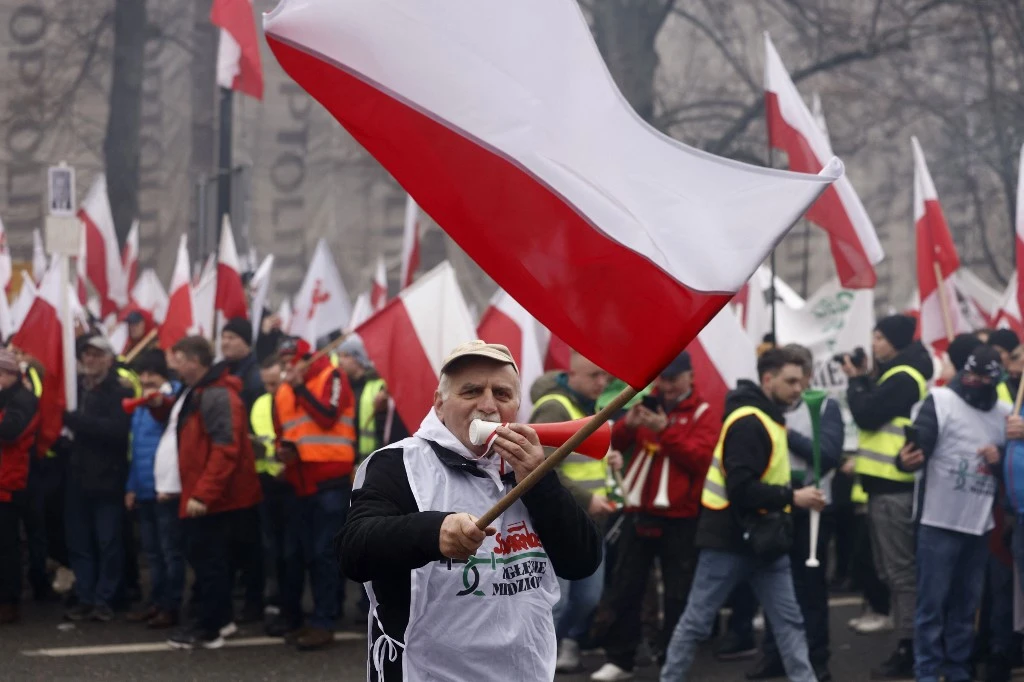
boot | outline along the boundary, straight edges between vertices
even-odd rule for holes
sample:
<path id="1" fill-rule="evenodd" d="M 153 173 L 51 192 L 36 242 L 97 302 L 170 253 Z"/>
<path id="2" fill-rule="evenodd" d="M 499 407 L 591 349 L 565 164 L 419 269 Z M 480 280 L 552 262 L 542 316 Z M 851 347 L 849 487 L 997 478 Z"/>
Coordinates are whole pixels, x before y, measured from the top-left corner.
<path id="1" fill-rule="evenodd" d="M 566 638 L 562 640 L 560 650 L 556 662 L 555 672 L 566 673 L 574 672 L 580 668 L 580 648 L 578 643 L 574 640 Z"/>
<path id="2" fill-rule="evenodd" d="M 333 632 L 323 628 L 311 628 L 307 629 L 305 633 L 297 639 L 296 644 L 297 648 L 301 651 L 306 651 L 322 649 L 334 643 L 334 637 Z"/>
<path id="3" fill-rule="evenodd" d="M 18 604 L 0 604 L 0 625 L 5 624 L 12 624 L 18 622 L 20 618 L 20 612 Z"/>
<path id="4" fill-rule="evenodd" d="M 877 668 L 871 671 L 871 680 L 902 680 L 914 677 L 913 667 L 914 661 L 912 639 L 901 640 L 895 652 Z"/>

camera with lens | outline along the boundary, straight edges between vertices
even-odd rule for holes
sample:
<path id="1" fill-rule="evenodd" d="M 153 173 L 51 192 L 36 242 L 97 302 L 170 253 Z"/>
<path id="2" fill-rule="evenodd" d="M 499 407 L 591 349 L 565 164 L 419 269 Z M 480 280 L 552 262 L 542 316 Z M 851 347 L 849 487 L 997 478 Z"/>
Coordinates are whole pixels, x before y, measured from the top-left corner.
<path id="1" fill-rule="evenodd" d="M 849 356 L 852 364 L 858 368 L 865 368 L 867 359 L 866 353 L 863 347 L 856 347 L 852 353 L 840 353 L 833 356 L 833 361 L 841 365 L 844 363 L 844 358 Z"/>

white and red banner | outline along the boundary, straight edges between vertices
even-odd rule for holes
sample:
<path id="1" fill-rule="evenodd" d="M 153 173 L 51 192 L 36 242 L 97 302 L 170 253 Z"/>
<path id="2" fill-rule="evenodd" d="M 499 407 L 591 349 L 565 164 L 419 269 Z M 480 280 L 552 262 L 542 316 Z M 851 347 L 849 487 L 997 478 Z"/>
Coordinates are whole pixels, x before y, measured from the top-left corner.
<path id="1" fill-rule="evenodd" d="M 959 267 L 959 258 L 945 219 L 924 155 L 916 137 L 911 137 L 915 169 L 913 197 L 917 252 L 917 277 L 921 304 L 920 321 L 921 340 L 927 345 L 931 346 L 939 357 L 946 350 L 950 339 L 958 333 L 970 331 L 961 318 L 952 277 Z"/>
<path id="2" fill-rule="evenodd" d="M 190 262 L 187 244 L 187 235 L 182 235 L 180 239 L 171 283 L 166 315 L 160 329 L 159 338 L 160 347 L 166 350 L 173 346 L 176 342 L 188 335 L 195 325 L 195 317 L 190 276 Z"/>
<path id="3" fill-rule="evenodd" d="M 32 264 L 32 271 L 33 283 L 37 285 L 41 283 L 42 279 L 45 275 L 47 268 L 47 261 L 46 254 L 43 243 L 42 235 L 39 229 L 33 229 L 32 233 L 33 241 Z"/>
<path id="4" fill-rule="evenodd" d="M 411 285 L 420 264 L 420 238 L 419 209 L 412 196 L 407 196 L 404 221 L 404 228 L 401 258 L 400 289 L 403 289 Z"/>
<path id="5" fill-rule="evenodd" d="M 311 346 L 315 346 L 318 340 L 332 332 L 347 328 L 351 313 L 351 305 L 349 295 L 325 240 L 321 239 L 317 244 L 305 278 L 301 287 L 294 299 L 294 313 L 292 317 L 290 333 L 307 341 Z"/>
<path id="6" fill-rule="evenodd" d="M 354 330 L 363 340 L 368 354 L 387 386 L 401 420 L 410 427 L 420 423 L 433 403 L 433 395 L 438 385 L 441 366 L 450 351 L 461 344 L 476 338 L 474 326 L 451 265 L 446 261 L 421 277 L 411 286 L 403 290 L 380 312 Z"/>
<path id="7" fill-rule="evenodd" d="M 151 315 L 154 321 L 158 324 L 162 323 L 166 318 L 169 302 L 169 297 L 153 268 L 147 268 L 141 272 L 132 290 L 132 301 L 137 307 Z"/>
<path id="8" fill-rule="evenodd" d="M 100 300 L 101 318 L 116 312 L 128 302 L 126 281 L 117 237 L 107 194 L 105 175 L 99 174 L 79 209 L 78 216 L 83 227 L 83 236 L 85 244 L 85 273 Z"/>
<path id="9" fill-rule="evenodd" d="M 883 259 L 884 254 L 872 222 L 848 178 L 844 176 L 837 179 L 806 212 L 807 219 L 827 232 L 837 273 L 844 286 L 851 288 L 874 288 L 877 278 L 873 267 Z M 766 32 L 765 37 L 765 98 L 769 143 L 771 147 L 786 152 L 791 170 L 809 173 L 819 173 L 833 155 L 827 136 L 819 122 L 805 104 Z"/>
<path id="10" fill-rule="evenodd" d="M 238 254 L 229 218 L 224 214 L 222 221 L 216 270 L 215 311 L 221 314 L 224 321 L 237 317 L 248 318 L 248 311 L 245 293 L 241 278 Z"/>
<path id="11" fill-rule="evenodd" d="M 209 21 L 220 28 L 217 61 L 217 83 L 220 87 L 239 91 L 261 101 L 264 87 L 260 56 L 260 50 L 253 7 L 251 0 L 214 0 Z"/>
<path id="12" fill-rule="evenodd" d="M 694 373 L 694 380 L 715 419 L 721 421 L 724 412 L 725 398 L 728 391 L 734 389 L 739 379 L 747 379 L 759 383 L 756 368 L 756 345 L 745 335 L 734 310 L 727 305 L 708 323 L 693 342 L 688 346 Z"/>
<path id="13" fill-rule="evenodd" d="M 374 312 L 380 311 L 386 305 L 387 299 L 387 273 L 384 259 L 381 254 L 378 258 L 370 292 L 370 303 Z"/>
<path id="14" fill-rule="evenodd" d="M 126 288 L 130 293 L 134 287 L 137 279 L 139 254 L 139 222 L 137 219 L 132 222 L 122 253 L 122 263 L 125 274 Z"/>
<path id="15" fill-rule="evenodd" d="M 500 288 L 491 299 L 489 306 L 484 312 L 477 327 L 477 334 L 479 338 L 490 343 L 499 343 L 508 347 L 520 369 L 522 392 L 519 414 L 520 421 L 527 422 L 532 412 L 533 404 L 530 398 L 530 391 L 533 384 L 545 371 L 545 362 L 551 337 L 551 333 L 517 302 Z"/>
<path id="16" fill-rule="evenodd" d="M 335 116 L 484 271 L 553 333 L 606 370 L 637 388 L 644 388 L 733 296 L 794 222 L 843 171 L 839 160 L 826 160 L 818 176 L 751 166 L 713 156 L 674 141 L 643 122 L 614 85 L 576 0 L 522 0 L 506 3 L 454 0 L 439 3 L 309 0 L 282 4 L 265 17 L 265 32 L 272 51 L 288 73 Z"/>

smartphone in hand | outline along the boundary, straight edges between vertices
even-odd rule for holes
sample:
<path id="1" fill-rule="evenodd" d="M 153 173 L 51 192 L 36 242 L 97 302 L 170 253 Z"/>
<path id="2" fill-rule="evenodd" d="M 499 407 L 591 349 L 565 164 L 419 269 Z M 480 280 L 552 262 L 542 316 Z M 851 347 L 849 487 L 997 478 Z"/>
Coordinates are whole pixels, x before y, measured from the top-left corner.
<path id="1" fill-rule="evenodd" d="M 919 433 L 915 426 L 911 425 L 906 425 L 904 428 L 905 440 L 907 444 L 919 445 Z"/>

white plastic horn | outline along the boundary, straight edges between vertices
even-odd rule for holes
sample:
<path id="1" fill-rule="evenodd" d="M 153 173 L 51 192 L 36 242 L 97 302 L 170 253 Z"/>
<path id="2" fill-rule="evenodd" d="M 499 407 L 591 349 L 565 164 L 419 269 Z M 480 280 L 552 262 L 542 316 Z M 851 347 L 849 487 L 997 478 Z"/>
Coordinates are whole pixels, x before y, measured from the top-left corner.
<path id="1" fill-rule="evenodd" d="M 817 558 L 817 549 L 821 511 L 810 510 L 810 539 L 809 556 L 805 563 L 806 567 L 816 568 L 820 566 L 820 562 Z"/>
<path id="2" fill-rule="evenodd" d="M 469 430 L 469 437 L 472 444 L 478 446 L 487 444 L 492 437 L 497 428 L 501 426 L 502 423 L 485 421 L 480 419 L 476 419 L 471 422 Z"/>
<path id="3" fill-rule="evenodd" d="M 663 460 L 657 495 L 652 503 L 655 508 L 664 509 L 668 508 L 670 505 L 668 494 L 668 481 L 670 469 L 670 463 L 667 455 Z"/>

